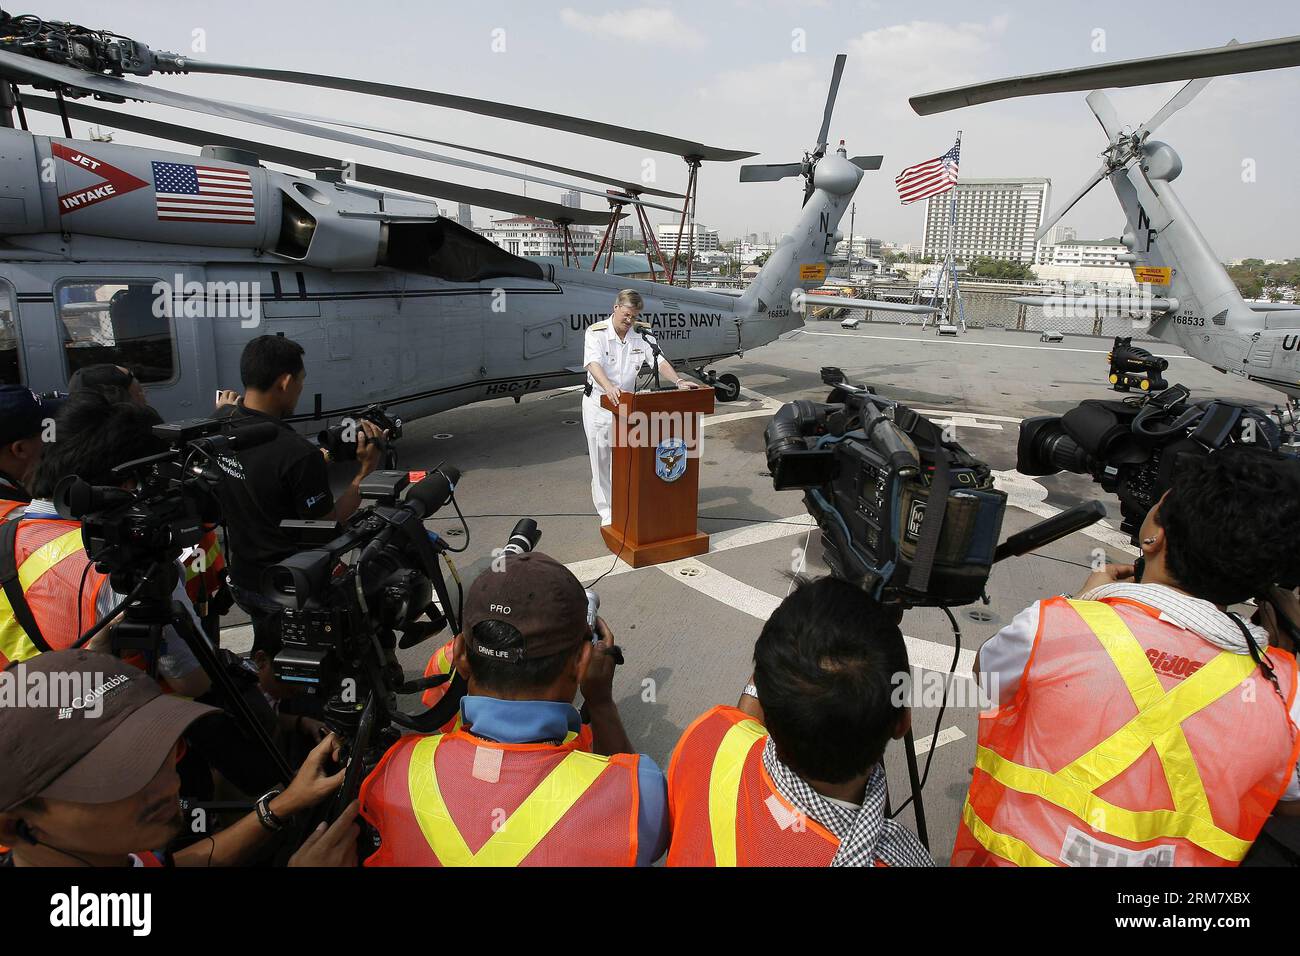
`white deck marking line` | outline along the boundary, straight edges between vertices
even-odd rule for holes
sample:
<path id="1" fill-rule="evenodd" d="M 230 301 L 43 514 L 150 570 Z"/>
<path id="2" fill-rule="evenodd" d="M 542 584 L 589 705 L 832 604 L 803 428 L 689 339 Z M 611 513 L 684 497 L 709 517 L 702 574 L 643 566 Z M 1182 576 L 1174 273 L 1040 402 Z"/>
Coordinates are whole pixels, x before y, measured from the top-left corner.
<path id="1" fill-rule="evenodd" d="M 937 741 L 934 745 L 935 749 L 949 743 L 963 739 L 967 736 L 962 730 L 954 726 L 950 726 L 940 731 L 937 735 Z M 934 736 L 927 736 L 914 740 L 915 750 L 918 756 L 928 753 Z"/>
<path id="2" fill-rule="evenodd" d="M 709 555 L 764 542 L 795 534 L 802 533 L 815 526 L 814 520 L 804 512 L 782 520 L 749 525 L 711 534 Z M 565 566 L 581 580 L 589 580 L 605 572 L 610 566 L 614 556 L 608 554 L 598 557 L 569 563 Z M 635 569 L 620 559 L 608 576 L 620 574 L 635 570 L 647 570 L 652 566 L 640 569 Z"/>
<path id="3" fill-rule="evenodd" d="M 875 335 L 823 332 L 816 332 L 800 329 L 801 333 L 807 335 L 906 342 L 922 344 L 953 345 L 971 347 L 986 347 L 1033 350 L 1043 350 L 1059 352 L 1074 352 L 1094 354 L 1107 354 L 1110 349 L 1084 349 L 1078 348 L 1025 345 L 1006 343 L 948 341 L 937 338 L 929 339 Z M 1171 360 L 1191 360 L 1193 356 L 1181 355 L 1162 356 Z"/>
<path id="4" fill-rule="evenodd" d="M 765 622 L 781 602 L 780 598 L 706 565 L 694 557 L 654 566 L 675 580 L 698 592 Z M 934 641 L 905 636 L 910 664 L 914 667 L 946 673 L 952 661 L 953 648 Z M 971 678 L 975 652 L 964 648 L 958 658 L 956 677 Z M 690 571 L 687 575 L 679 574 L 681 570 Z"/>

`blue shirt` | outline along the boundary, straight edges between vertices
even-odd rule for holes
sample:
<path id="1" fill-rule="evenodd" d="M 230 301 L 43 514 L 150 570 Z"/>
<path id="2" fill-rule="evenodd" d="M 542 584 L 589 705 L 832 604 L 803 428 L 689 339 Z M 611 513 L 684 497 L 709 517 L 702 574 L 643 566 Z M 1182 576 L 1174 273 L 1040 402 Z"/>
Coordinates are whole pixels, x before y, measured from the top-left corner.
<path id="1" fill-rule="evenodd" d="M 460 703 L 464 723 L 475 735 L 499 743 L 521 744 L 563 740 L 569 732 L 577 733 L 581 726 L 580 713 L 570 704 L 553 701 L 508 700 L 482 696 L 466 695 Z M 666 777 L 653 760 L 643 754 L 638 759 L 638 835 L 637 866 L 649 866 L 666 852 L 669 835 Z"/>

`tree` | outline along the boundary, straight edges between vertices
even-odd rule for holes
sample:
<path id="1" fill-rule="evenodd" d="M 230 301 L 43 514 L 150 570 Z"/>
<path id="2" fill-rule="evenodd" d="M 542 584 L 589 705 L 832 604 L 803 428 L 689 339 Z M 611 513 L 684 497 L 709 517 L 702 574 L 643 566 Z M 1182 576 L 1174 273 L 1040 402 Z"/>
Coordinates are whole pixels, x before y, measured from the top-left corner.
<path id="1" fill-rule="evenodd" d="M 766 263 L 770 257 L 770 252 L 762 252 L 754 259 L 754 264 L 760 267 L 766 264 Z"/>
<path id="2" fill-rule="evenodd" d="M 1032 269 L 1027 265 L 1009 260 L 986 257 L 975 257 L 967 266 L 967 274 L 975 277 L 1014 281 L 1034 280 L 1036 277 Z"/>

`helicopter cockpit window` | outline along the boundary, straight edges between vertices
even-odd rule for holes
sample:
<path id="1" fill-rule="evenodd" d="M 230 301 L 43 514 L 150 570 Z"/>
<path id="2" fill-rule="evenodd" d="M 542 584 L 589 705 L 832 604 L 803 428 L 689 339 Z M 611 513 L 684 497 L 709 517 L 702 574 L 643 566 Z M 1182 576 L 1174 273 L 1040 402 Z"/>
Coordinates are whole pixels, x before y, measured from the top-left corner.
<path id="1" fill-rule="evenodd" d="M 130 368 L 142 384 L 170 381 L 175 376 L 174 335 L 166 299 L 160 300 L 154 292 L 155 281 L 150 279 L 112 282 L 71 282 L 61 284 L 56 291 L 56 301 L 63 329 L 63 344 L 68 376 L 89 365 L 108 363 Z"/>
<path id="2" fill-rule="evenodd" d="M 6 283 L 0 283 L 0 384 L 21 384 L 22 379 L 19 352 L 20 348 L 12 288 Z"/>

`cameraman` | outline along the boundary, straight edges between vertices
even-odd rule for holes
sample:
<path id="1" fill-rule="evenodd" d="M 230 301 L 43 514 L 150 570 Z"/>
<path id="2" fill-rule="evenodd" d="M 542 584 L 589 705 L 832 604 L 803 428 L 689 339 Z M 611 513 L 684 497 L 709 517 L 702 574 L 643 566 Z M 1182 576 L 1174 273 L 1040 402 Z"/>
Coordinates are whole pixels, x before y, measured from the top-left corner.
<path id="1" fill-rule="evenodd" d="M 52 695 L 55 688 L 83 687 L 72 700 L 50 699 L 12 709 L 0 723 L 0 841 L 13 849 L 0 865 L 31 866 L 233 866 L 251 863 L 294 814 L 314 807 L 338 789 L 343 771 L 328 775 L 326 769 L 339 745 L 330 737 L 316 747 L 287 788 L 270 792 L 257 802 L 260 808 L 232 825 L 171 854 L 167 848 L 184 830 L 176 765 L 185 748 L 184 735 L 208 717 L 215 708 L 161 693 L 157 684 L 140 671 L 114 657 L 77 650 L 51 652 L 1 673 L 0 680 L 34 686 L 36 676 Z M 354 802 L 327 831 L 320 825 L 290 860 L 290 866 L 355 866 L 357 834 Z"/>
<path id="2" fill-rule="evenodd" d="M 279 606 L 261 593 L 261 577 L 264 569 L 299 551 L 299 545 L 279 524 L 286 519 L 320 519 L 344 521 L 359 507 L 361 480 L 375 470 L 381 458 L 383 434 L 372 422 L 361 420 L 357 432 L 357 473 L 346 492 L 336 502 L 331 491 L 324 451 L 297 433 L 284 419 L 293 414 L 303 389 L 306 375 L 302 346 L 282 336 L 264 335 L 249 340 L 242 353 L 239 367 L 245 395 L 235 404 L 221 407 L 217 416 L 227 416 L 235 426 L 268 420 L 280 426 L 274 440 L 218 457 L 227 480 L 222 482 L 220 494 L 229 537 L 231 587 L 236 601 L 250 616 L 254 630 L 254 647 L 275 656 L 281 644 L 276 628 Z"/>
<path id="3" fill-rule="evenodd" d="M 180 557 L 185 570 L 185 590 L 202 624 L 204 632 L 214 644 L 219 643 L 221 615 L 228 611 L 233 602 L 226 582 L 225 563 L 215 527 L 207 526 L 201 541 Z M 129 368 L 108 364 L 99 364 L 81 368 L 69 380 L 69 393 L 96 392 L 111 403 L 127 402 L 142 407 L 149 407 L 144 390 Z"/>
<path id="4" fill-rule="evenodd" d="M 464 727 L 447 734 L 405 736 L 388 751 L 361 787 L 361 815 L 378 830 L 381 848 L 364 862 L 368 866 L 648 866 L 663 854 L 669 833 L 663 772 L 647 757 L 633 753 L 612 697 L 614 638 L 601 619 L 596 623 L 601 640 L 593 643 L 583 588 L 570 571 L 542 552 L 505 556 L 503 570 L 489 569 L 476 578 L 465 601 L 462 633 L 455 638 L 454 664 L 469 686 L 461 705 Z M 579 745 L 580 716 L 572 703 L 580 687 L 590 713 L 596 754 L 584 752 Z"/>
<path id="5" fill-rule="evenodd" d="M 1276 805 L 1285 814 L 1300 810 L 1295 657 L 1268 644 L 1268 635 L 1226 608 L 1265 592 L 1296 566 L 1295 548 L 1300 536 L 1300 461 L 1256 446 L 1235 445 L 1179 464 L 1172 486 L 1146 516 L 1139 533 L 1142 555 L 1135 566 L 1109 565 L 1086 580 L 1079 600 L 1058 597 L 1033 604 L 981 647 L 975 669 L 996 679 L 998 709 L 981 715 L 976 763 L 952 859 L 953 865 L 1228 866 L 1239 864 Z"/>
<path id="6" fill-rule="evenodd" d="M 885 816 L 887 793 L 882 758 L 889 740 L 902 738 L 912 723 L 909 707 L 895 697 L 900 675 L 909 675 L 907 651 L 896 615 L 858 588 L 834 576 L 800 583 L 767 620 L 755 645 L 753 683 L 746 687 L 737 707 L 716 706 L 688 727 L 675 749 L 669 768 L 669 797 L 673 832 L 667 863 L 671 866 L 933 866 L 934 862 L 917 837 Z"/>
<path id="7" fill-rule="evenodd" d="M 165 450 L 165 443 L 153 436 L 152 427 L 162 421 L 154 410 L 127 403 L 111 404 L 96 393 L 81 392 L 65 401 L 54 421 L 55 437 L 42 456 L 31 488 L 34 497 L 19 520 L 0 524 L 0 574 L 7 600 L 0 604 L 0 667 L 48 651 L 70 648 L 88 628 L 110 614 L 125 596 L 114 591 L 107 575 L 98 571 L 83 547 L 81 522 L 60 518 L 52 501 L 57 484 L 73 474 L 94 485 L 134 488 L 135 479 L 113 474 L 115 466 Z M 158 676 L 172 691 L 198 697 L 209 689 L 209 681 L 188 646 L 168 626 L 158 661 Z M 172 597 L 190 606 L 180 582 Z M 106 647 L 111 629 L 105 629 L 93 643 Z"/>
<path id="8" fill-rule="evenodd" d="M 42 438 L 45 422 L 55 417 L 62 400 L 43 399 L 24 386 L 12 384 L 0 385 L 0 522 L 10 517 L 17 517 L 32 498 L 28 490 L 43 453 L 45 443 Z"/>

